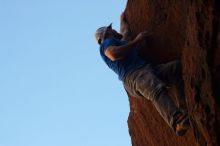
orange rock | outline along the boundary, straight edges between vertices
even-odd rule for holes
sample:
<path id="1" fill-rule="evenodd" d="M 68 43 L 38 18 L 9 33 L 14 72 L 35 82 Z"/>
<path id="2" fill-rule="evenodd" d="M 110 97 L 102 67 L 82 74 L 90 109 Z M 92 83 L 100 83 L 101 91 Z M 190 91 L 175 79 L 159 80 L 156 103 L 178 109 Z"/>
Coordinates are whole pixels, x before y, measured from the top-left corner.
<path id="1" fill-rule="evenodd" d="M 129 96 L 130 106 L 130 114 L 128 119 L 129 133 L 130 133 L 133 146 L 189 146 L 202 145 L 216 146 L 220 145 L 220 118 L 219 114 L 220 79 L 220 4 L 217 0 L 199 1 L 185 0 L 128 0 L 125 12 L 130 27 L 132 32 L 133 39 L 139 32 L 147 30 L 150 32 L 148 46 L 147 46 L 141 50 L 141 55 L 148 60 L 155 64 L 162 63 L 179 58 L 181 58 L 183 67 L 183 76 L 185 84 L 185 91 L 192 127 L 183 138 L 175 135 L 157 112 L 151 103 L 145 99 L 137 99 L 134 97 Z"/>

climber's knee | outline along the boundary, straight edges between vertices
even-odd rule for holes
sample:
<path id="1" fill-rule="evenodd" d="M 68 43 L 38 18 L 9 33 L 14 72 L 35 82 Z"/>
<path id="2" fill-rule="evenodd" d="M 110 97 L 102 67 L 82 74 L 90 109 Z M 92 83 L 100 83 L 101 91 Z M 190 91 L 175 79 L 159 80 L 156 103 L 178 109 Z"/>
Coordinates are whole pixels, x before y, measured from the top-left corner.
<path id="1" fill-rule="evenodd" d="M 153 102 L 159 98 L 162 94 L 167 94 L 167 90 L 166 86 L 162 83 L 160 84 L 158 84 L 152 87 L 150 91 L 147 93 L 146 94 L 147 91 L 143 94 L 147 96 L 144 96 L 151 101 Z"/>

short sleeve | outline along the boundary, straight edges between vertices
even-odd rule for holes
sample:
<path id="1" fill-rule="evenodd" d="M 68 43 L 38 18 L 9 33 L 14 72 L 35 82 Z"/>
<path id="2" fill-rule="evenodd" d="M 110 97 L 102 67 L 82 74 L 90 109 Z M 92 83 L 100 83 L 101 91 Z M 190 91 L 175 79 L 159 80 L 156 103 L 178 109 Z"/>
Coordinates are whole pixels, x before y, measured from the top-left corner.
<path id="1" fill-rule="evenodd" d="M 114 39 L 106 39 L 101 46 L 102 50 L 103 51 L 104 51 L 110 46 L 119 46 L 120 44 L 120 42 L 118 40 Z"/>

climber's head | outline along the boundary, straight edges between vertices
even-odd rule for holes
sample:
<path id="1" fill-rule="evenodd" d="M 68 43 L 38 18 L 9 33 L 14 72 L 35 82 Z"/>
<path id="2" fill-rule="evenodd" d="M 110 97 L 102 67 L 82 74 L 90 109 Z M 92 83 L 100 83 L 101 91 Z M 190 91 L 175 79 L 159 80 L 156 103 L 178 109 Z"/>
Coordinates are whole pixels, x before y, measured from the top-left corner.
<path id="1" fill-rule="evenodd" d="M 112 38 L 121 39 L 122 37 L 123 36 L 116 31 L 117 30 L 112 29 L 112 24 L 111 24 L 108 26 L 100 27 L 100 28 L 96 30 L 95 35 L 96 40 L 98 43 L 99 44 L 103 43 L 103 41 L 107 38 Z"/>

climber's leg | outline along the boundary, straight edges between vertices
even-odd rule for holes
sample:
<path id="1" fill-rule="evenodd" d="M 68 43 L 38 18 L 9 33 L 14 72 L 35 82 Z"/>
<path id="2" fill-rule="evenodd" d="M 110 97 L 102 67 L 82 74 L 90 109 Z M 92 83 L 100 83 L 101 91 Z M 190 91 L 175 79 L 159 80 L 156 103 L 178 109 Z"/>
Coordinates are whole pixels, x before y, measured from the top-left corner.
<path id="1" fill-rule="evenodd" d="M 182 117 L 178 115 L 183 115 L 183 114 L 180 109 L 177 108 L 177 107 L 172 100 L 167 94 L 166 89 L 166 85 L 159 79 L 154 75 L 152 67 L 148 65 L 128 75 L 127 76 L 124 83 L 125 87 L 125 88 L 132 96 L 139 97 L 144 97 L 151 101 L 152 102 L 159 113 L 168 124 L 174 131 L 178 133 L 176 130 L 177 121 L 182 122 L 178 117 Z"/>
<path id="2" fill-rule="evenodd" d="M 175 133 L 179 136 L 183 136 L 186 132 L 190 126 L 189 119 L 188 120 L 188 115 L 185 113 L 184 113 L 178 109 L 171 99 L 166 93 L 167 92 L 161 92 L 159 96 L 152 101 L 152 102 L 155 106 L 157 109 L 157 110 L 161 115 L 164 119 L 166 121 L 170 123 L 168 123 Z"/>
<path id="3" fill-rule="evenodd" d="M 163 81 L 169 86 L 175 86 L 176 88 L 177 94 L 177 98 L 176 96 L 178 103 L 179 107 L 185 110 L 187 109 L 186 106 L 186 101 L 184 93 L 184 86 L 183 82 L 182 75 L 181 63 L 178 61 L 173 61 L 171 62 L 167 62 L 169 63 L 159 65 L 155 67 L 155 74 Z"/>

